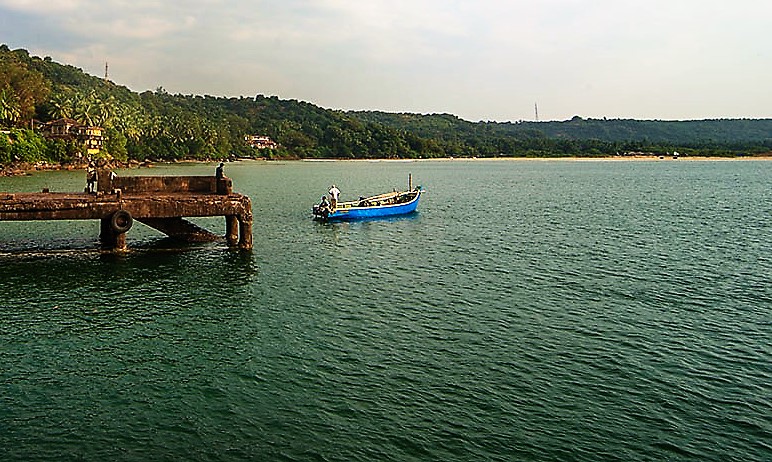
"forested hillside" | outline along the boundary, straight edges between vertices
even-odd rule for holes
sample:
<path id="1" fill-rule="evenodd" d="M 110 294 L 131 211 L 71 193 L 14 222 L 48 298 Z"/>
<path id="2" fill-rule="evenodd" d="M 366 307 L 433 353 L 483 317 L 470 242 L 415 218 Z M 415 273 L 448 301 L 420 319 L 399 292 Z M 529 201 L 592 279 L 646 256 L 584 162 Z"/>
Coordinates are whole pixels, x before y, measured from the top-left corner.
<path id="1" fill-rule="evenodd" d="M 403 131 L 409 131 L 419 136 L 474 146 L 478 152 L 486 152 L 490 155 L 514 149 L 520 154 L 535 155 L 549 155 L 553 153 L 576 155 L 614 154 L 632 151 L 641 151 L 658 153 L 675 150 L 702 155 L 746 155 L 754 153 L 768 152 L 772 150 L 772 119 L 730 119 L 679 121 L 636 120 L 624 119 L 583 119 L 577 116 L 567 121 L 535 122 L 483 122 L 473 123 L 449 114 L 420 115 L 416 114 L 401 114 L 367 111 L 352 113 L 361 119 L 382 124 Z"/>
<path id="2" fill-rule="evenodd" d="M 575 116 L 572 120 L 561 122 L 527 123 L 521 124 L 528 128 L 537 127 L 549 137 L 561 137 L 575 139 L 594 138 L 610 141 L 645 140 L 661 143 L 694 144 L 715 142 L 720 143 L 763 143 L 772 139 L 772 119 L 726 119 L 679 121 L 662 121 L 618 119 L 584 119 Z M 508 131 L 511 126 L 504 126 Z"/>
<path id="3" fill-rule="evenodd" d="M 45 162 L 66 164 L 82 157 L 82 147 L 73 141 L 45 140 L 36 128 L 42 123 L 61 118 L 73 119 L 83 124 L 104 127 L 105 142 L 101 155 L 119 160 L 144 160 L 215 159 L 232 157 L 309 158 L 401 158 L 521 156 L 599 156 L 636 151 L 660 153 L 677 149 L 685 154 L 716 155 L 749 155 L 772 151 L 772 120 L 717 120 L 676 122 L 621 120 L 585 120 L 578 117 L 564 122 L 472 123 L 451 115 L 396 114 L 377 112 L 347 112 L 324 109 L 309 103 L 263 96 L 229 98 L 191 95 L 171 95 L 162 88 L 138 93 L 118 84 L 87 74 L 72 66 L 33 56 L 23 49 L 11 50 L 3 44 L 0 48 L 0 164 L 19 162 Z M 278 149 L 254 150 L 243 139 L 248 134 L 267 135 L 280 144 Z"/>

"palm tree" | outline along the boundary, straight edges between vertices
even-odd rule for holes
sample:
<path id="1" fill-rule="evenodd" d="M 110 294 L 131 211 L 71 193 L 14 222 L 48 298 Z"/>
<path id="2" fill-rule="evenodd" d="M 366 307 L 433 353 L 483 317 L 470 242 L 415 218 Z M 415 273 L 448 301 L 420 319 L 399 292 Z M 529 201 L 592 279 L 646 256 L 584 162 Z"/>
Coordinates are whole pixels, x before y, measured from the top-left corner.
<path id="1" fill-rule="evenodd" d="M 53 108 L 51 115 L 51 117 L 55 119 L 64 118 L 73 118 L 74 110 L 74 105 L 73 98 L 62 92 L 60 93 L 56 93 L 51 100 L 51 104 Z"/>
<path id="2" fill-rule="evenodd" d="M 95 117 L 96 107 L 94 98 L 89 97 L 92 95 L 77 94 L 74 99 L 73 103 L 73 118 L 84 125 L 93 126 Z"/>
<path id="3" fill-rule="evenodd" d="M 18 121 L 21 115 L 21 110 L 18 99 L 13 91 L 8 88 L 0 90 L 0 122 L 6 122 L 10 125 L 15 125 Z"/>
<path id="4" fill-rule="evenodd" d="M 134 106 L 130 106 L 125 104 L 117 104 L 115 108 L 115 112 L 113 120 L 113 124 L 116 129 L 124 134 L 129 140 L 138 141 L 143 134 L 143 127 L 147 125 L 146 118 L 139 108 Z"/>
<path id="5" fill-rule="evenodd" d="M 97 125 L 107 128 L 113 127 L 113 120 L 116 109 L 116 99 L 112 94 L 106 99 L 101 99 L 93 92 L 89 95 L 95 99 L 96 111 L 94 122 Z"/>

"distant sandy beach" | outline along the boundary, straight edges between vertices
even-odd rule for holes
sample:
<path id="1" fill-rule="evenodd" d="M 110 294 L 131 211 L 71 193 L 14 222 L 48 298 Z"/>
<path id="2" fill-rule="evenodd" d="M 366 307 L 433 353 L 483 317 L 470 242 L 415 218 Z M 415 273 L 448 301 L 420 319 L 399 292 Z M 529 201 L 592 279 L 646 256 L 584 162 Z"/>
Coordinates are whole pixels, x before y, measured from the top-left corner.
<path id="1" fill-rule="evenodd" d="M 633 161 L 736 161 L 746 161 L 761 160 L 768 161 L 772 160 L 772 154 L 759 156 L 730 157 L 690 156 L 681 156 L 677 158 L 670 156 L 615 156 L 593 157 L 494 157 L 478 158 L 474 157 L 470 158 L 446 158 L 416 159 L 416 161 L 519 161 L 612 161 L 616 162 Z"/>
<path id="2" fill-rule="evenodd" d="M 701 156 L 680 156 L 676 158 L 669 156 L 645 155 L 621 156 L 583 157 L 579 156 L 569 157 L 510 157 L 506 156 L 496 157 L 454 157 L 407 159 L 390 159 L 386 158 L 358 159 L 316 158 L 298 159 L 303 162 L 368 162 L 372 163 L 383 162 L 403 163 L 408 162 L 462 162 L 479 161 L 483 162 L 496 161 L 613 161 L 617 162 L 630 161 L 737 161 L 760 160 L 768 161 L 772 160 L 772 153 L 766 155 L 735 157 Z M 278 161 L 287 161 L 290 159 L 274 159 Z"/>

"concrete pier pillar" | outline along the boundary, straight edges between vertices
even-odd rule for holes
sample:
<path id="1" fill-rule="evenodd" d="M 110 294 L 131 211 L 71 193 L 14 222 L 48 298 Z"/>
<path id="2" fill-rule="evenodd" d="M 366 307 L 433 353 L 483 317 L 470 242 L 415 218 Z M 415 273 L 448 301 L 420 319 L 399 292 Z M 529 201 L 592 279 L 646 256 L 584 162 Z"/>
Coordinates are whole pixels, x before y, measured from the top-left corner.
<path id="1" fill-rule="evenodd" d="M 114 251 L 118 252 L 122 252 L 127 250 L 126 237 L 126 233 L 116 233 L 115 236 L 115 244 L 113 248 Z"/>
<path id="2" fill-rule="evenodd" d="M 102 249 L 111 251 L 120 252 L 126 251 L 127 249 L 126 232 L 119 233 L 114 230 L 111 224 L 111 218 L 100 218 L 100 234 L 99 236 Z"/>
<path id="3" fill-rule="evenodd" d="M 229 215 L 225 217 L 226 221 L 226 239 L 229 246 L 234 247 L 239 245 L 239 235 L 240 227 L 238 217 L 234 215 Z"/>
<path id="4" fill-rule="evenodd" d="M 243 218 L 239 218 L 240 237 L 239 242 L 239 247 L 242 249 L 251 250 L 253 247 L 252 230 L 252 222 L 251 218 L 247 219 Z"/>
<path id="5" fill-rule="evenodd" d="M 104 225 L 101 233 L 100 234 L 101 249 L 110 251 L 121 252 L 126 251 L 127 249 L 126 233 L 117 233 L 111 229 L 108 221 L 108 226 L 107 230 L 104 229 Z"/>
<path id="6" fill-rule="evenodd" d="M 100 221 L 100 233 L 99 237 L 103 247 L 112 246 L 113 238 L 113 232 L 110 223 L 110 218 L 102 218 Z"/>

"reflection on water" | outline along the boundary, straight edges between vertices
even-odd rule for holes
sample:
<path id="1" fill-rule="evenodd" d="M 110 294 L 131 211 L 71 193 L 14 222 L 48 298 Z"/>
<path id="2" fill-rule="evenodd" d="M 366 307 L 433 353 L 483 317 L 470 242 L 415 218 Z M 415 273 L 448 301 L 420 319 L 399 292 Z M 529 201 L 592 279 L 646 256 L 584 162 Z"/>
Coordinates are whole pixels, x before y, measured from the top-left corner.
<path id="1" fill-rule="evenodd" d="M 145 302 L 140 298 L 146 293 L 160 290 L 167 294 L 180 293 L 182 288 L 191 287 L 207 299 L 209 293 L 223 295 L 236 288 L 250 284 L 257 273 L 257 266 L 251 252 L 208 247 L 158 247 L 133 250 L 125 254 L 115 254 L 107 252 L 75 250 L 61 250 L 0 254 L 0 296 L 24 305 L 44 299 L 62 299 L 65 304 L 97 298 L 102 299 L 104 294 L 121 294 L 119 299 L 109 303 L 114 306 L 128 301 L 141 307 Z M 139 300 L 130 300 L 133 293 Z"/>

